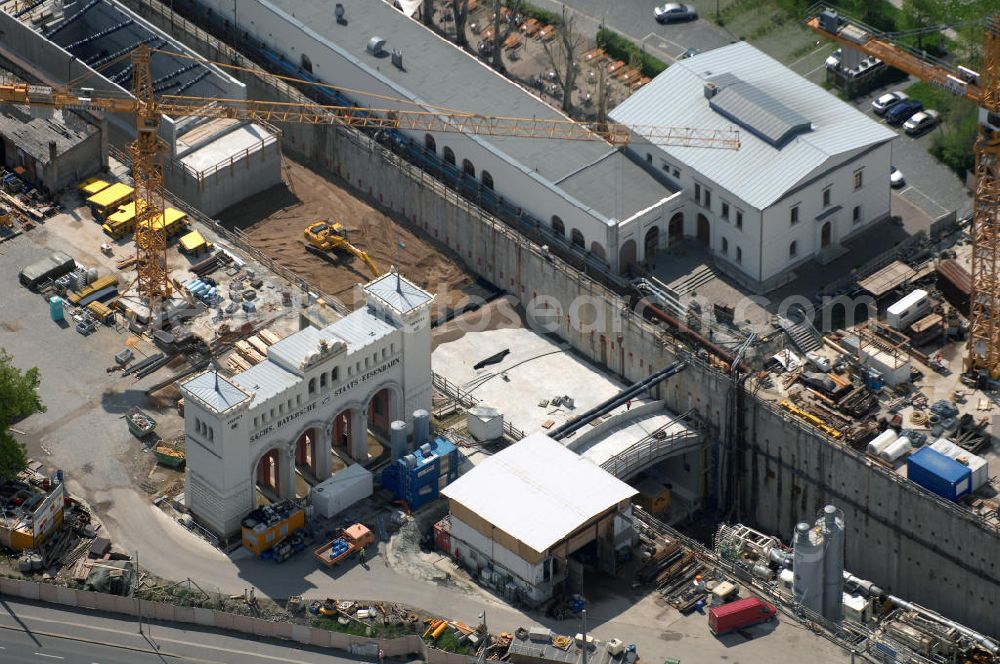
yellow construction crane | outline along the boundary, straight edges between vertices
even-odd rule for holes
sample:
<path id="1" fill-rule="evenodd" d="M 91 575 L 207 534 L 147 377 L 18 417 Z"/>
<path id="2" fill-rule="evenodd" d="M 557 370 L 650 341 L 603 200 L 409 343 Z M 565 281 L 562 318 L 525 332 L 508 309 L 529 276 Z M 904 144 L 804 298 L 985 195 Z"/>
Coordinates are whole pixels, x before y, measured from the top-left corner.
<path id="1" fill-rule="evenodd" d="M 136 249 L 137 291 L 153 309 L 171 294 L 171 287 L 166 262 L 166 238 L 163 225 L 151 223 L 163 211 L 161 154 L 163 150 L 157 131 L 162 115 L 316 124 L 340 124 L 360 129 L 392 129 L 567 140 L 604 140 L 613 145 L 626 145 L 634 132 L 643 141 L 679 146 L 732 149 L 739 149 L 739 133 L 732 129 L 712 130 L 663 126 L 640 126 L 627 128 L 613 123 L 580 123 L 567 119 L 543 119 L 487 116 L 441 109 L 431 111 L 325 105 L 311 103 L 277 102 L 167 95 L 155 96 L 150 70 L 151 48 L 142 44 L 131 53 L 134 74 L 133 96 L 97 96 L 91 88 L 70 89 L 20 84 L 0 84 L 0 102 L 34 107 L 132 114 L 136 116 L 137 139 L 130 146 L 136 202 Z"/>
<path id="2" fill-rule="evenodd" d="M 328 221 L 317 221 L 304 229 L 304 236 L 307 242 L 307 250 L 329 260 L 330 255 L 337 251 L 346 251 L 360 260 L 368 267 L 374 278 L 378 278 L 381 274 L 368 254 L 347 241 L 346 231 L 340 223 Z"/>
<path id="3" fill-rule="evenodd" d="M 994 379 L 1000 378 L 1000 131 L 992 131 L 982 122 L 974 148 L 976 184 L 972 221 L 972 291 L 966 367 L 970 372 L 985 372 Z M 986 112 L 986 118 L 991 124 L 1000 125 L 1000 13 L 984 19 L 984 42 L 981 73 L 935 60 L 929 60 L 864 25 L 848 20 L 831 9 L 825 9 L 808 18 L 807 25 L 817 33 L 842 45 L 879 58 L 887 65 L 971 100 Z"/>

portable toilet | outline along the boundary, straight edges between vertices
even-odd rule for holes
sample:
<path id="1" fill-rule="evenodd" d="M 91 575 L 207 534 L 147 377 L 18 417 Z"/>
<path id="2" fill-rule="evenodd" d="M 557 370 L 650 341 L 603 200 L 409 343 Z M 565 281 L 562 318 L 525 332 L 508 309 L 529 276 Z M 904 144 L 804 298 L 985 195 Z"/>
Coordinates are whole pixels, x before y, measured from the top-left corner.
<path id="1" fill-rule="evenodd" d="M 50 307 L 50 316 L 53 321 L 58 322 L 64 320 L 64 316 L 63 301 L 61 297 L 57 296 L 52 296 L 49 301 Z"/>

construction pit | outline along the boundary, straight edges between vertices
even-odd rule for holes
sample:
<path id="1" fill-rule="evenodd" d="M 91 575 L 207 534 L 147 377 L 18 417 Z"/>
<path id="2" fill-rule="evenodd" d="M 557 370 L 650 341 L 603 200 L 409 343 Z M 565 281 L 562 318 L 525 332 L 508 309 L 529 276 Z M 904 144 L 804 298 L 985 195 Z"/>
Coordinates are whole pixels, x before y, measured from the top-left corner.
<path id="1" fill-rule="evenodd" d="M 219 219 L 225 227 L 240 229 L 255 247 L 320 290 L 337 298 L 353 309 L 364 303 L 356 284 L 369 281 L 373 276 L 363 262 L 345 252 L 336 251 L 326 260 L 308 251 L 302 231 L 317 220 L 342 224 L 349 242 L 369 255 L 379 271 L 385 273 L 393 266 L 419 286 L 436 295 L 431 317 L 435 320 L 490 294 L 489 289 L 483 287 L 449 254 L 426 238 L 415 234 L 409 226 L 392 215 L 381 211 L 371 202 L 348 189 L 342 180 L 320 175 L 301 163 L 284 156 L 284 184 L 250 198 L 220 214 Z"/>

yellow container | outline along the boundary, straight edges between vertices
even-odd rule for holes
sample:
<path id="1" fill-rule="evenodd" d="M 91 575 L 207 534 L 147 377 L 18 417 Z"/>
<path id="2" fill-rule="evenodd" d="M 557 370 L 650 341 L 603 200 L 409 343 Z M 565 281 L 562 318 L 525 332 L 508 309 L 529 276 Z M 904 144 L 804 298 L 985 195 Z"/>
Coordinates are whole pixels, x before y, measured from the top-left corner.
<path id="1" fill-rule="evenodd" d="M 78 186 L 84 197 L 90 197 L 100 192 L 110 186 L 108 182 L 96 177 L 91 177 L 79 183 Z"/>
<path id="2" fill-rule="evenodd" d="M 103 220 L 107 215 L 115 212 L 121 206 L 131 200 L 134 193 L 134 189 L 122 183 L 116 183 L 87 198 L 87 202 L 91 209 L 94 215 Z"/>
<path id="3" fill-rule="evenodd" d="M 256 555 L 260 555 L 265 551 L 273 547 L 297 530 L 304 526 L 304 511 L 300 509 L 293 509 L 286 517 L 268 525 L 260 523 L 251 528 L 244 526 L 242 530 L 242 541 L 244 546 Z"/>

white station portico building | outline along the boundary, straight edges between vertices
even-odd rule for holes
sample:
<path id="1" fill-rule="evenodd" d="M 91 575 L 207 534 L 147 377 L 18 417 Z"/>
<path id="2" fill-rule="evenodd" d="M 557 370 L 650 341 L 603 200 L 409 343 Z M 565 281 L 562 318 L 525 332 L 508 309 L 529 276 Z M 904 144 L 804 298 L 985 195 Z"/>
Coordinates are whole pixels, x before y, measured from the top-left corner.
<path id="1" fill-rule="evenodd" d="M 387 432 L 391 421 L 403 420 L 412 428 L 412 413 L 419 409 L 430 410 L 432 393 L 430 307 L 433 296 L 397 274 L 391 272 L 363 286 L 366 306 L 322 328 L 309 325 L 268 347 L 266 360 L 230 378 L 210 369 L 180 383 L 184 409 L 187 465 L 185 501 L 195 518 L 222 537 L 238 532 L 241 519 L 255 507 L 256 484 L 266 488 L 278 499 L 295 497 L 296 468 L 320 482 L 331 475 L 332 447 L 340 447 L 355 460 L 364 461 L 368 456 L 368 430 Z"/>

